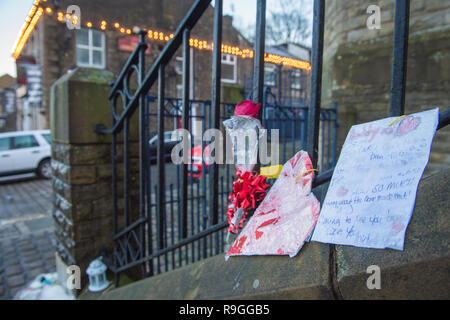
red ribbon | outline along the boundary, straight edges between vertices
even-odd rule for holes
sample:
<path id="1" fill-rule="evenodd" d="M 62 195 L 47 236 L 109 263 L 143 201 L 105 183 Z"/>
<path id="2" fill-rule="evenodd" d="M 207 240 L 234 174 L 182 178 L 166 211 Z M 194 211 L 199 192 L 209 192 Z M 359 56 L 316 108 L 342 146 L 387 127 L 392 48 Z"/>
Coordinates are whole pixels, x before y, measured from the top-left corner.
<path id="1" fill-rule="evenodd" d="M 229 207 L 227 211 L 228 222 L 229 224 L 228 231 L 232 233 L 237 233 L 238 228 L 242 228 L 248 214 L 248 209 L 255 209 L 258 203 L 263 200 L 270 185 L 265 182 L 267 177 L 258 175 L 257 171 L 249 172 L 242 172 L 238 170 L 235 176 L 235 180 L 233 183 L 233 187 L 228 199 L 233 205 L 232 209 Z M 238 208 L 243 208 L 244 213 L 237 225 L 232 222 L 234 215 Z"/>

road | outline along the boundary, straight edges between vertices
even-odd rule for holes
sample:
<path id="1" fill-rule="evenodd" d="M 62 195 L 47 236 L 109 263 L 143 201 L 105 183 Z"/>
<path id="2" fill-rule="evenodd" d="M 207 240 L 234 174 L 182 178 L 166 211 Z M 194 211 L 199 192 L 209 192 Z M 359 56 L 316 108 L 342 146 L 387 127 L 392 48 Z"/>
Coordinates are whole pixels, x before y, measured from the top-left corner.
<path id="1" fill-rule="evenodd" d="M 51 216 L 52 198 L 51 180 L 36 179 L 33 175 L 12 178 L 1 178 L 0 183 L 0 300 L 12 299 L 16 293 L 39 274 L 51 272 L 55 272 L 55 239 L 53 233 L 53 220 Z"/>
<path id="2" fill-rule="evenodd" d="M 12 299 L 16 293 L 39 274 L 55 271 L 55 239 L 53 231 L 53 220 L 51 213 L 53 200 L 52 181 L 48 180 L 37 179 L 34 175 L 24 175 L 11 178 L 0 178 L 0 299 Z M 165 167 L 166 187 L 169 191 L 171 184 L 176 191 L 177 185 L 177 166 L 167 162 Z M 188 206 L 197 209 L 189 211 L 191 216 L 194 211 L 198 216 L 202 214 L 200 209 L 202 204 L 201 198 L 189 200 Z M 204 193 L 202 189 L 202 183 L 194 183 L 189 188 L 189 194 L 193 193 L 195 197 L 201 197 Z M 152 194 L 154 193 L 157 181 L 157 165 L 151 167 Z M 223 191 L 230 185 L 232 180 L 228 181 L 224 177 L 220 184 L 219 189 Z M 170 225 L 170 219 L 177 217 L 176 206 L 173 213 L 170 209 L 170 204 L 168 204 L 168 220 Z M 196 215 L 196 223 L 195 228 L 199 229 L 201 221 Z M 220 202 L 226 203 L 228 194 L 223 194 Z M 222 210 L 221 219 L 225 219 L 225 210 Z M 225 172 L 221 170 L 220 177 L 224 176 Z M 206 188 L 209 189 L 209 183 L 206 179 Z M 170 193 L 167 193 L 167 200 L 170 201 Z"/>

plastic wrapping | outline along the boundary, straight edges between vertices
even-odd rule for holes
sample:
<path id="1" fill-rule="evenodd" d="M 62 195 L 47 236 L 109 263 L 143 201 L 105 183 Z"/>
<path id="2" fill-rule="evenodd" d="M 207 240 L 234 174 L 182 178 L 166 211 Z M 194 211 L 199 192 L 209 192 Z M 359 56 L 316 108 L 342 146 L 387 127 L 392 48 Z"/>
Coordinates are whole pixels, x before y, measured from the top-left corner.
<path id="1" fill-rule="evenodd" d="M 74 296 L 66 292 L 66 291 L 57 281 L 58 277 L 57 273 L 50 273 L 46 274 L 41 274 L 35 277 L 35 279 L 30 282 L 27 287 L 17 292 L 13 300 L 75 300 Z"/>
<path id="2" fill-rule="evenodd" d="M 223 123 L 227 133 L 232 140 L 234 163 L 237 169 L 243 172 L 248 172 L 252 171 L 257 161 L 257 156 L 259 143 L 258 142 L 262 126 L 259 120 L 251 116 L 241 115 L 234 115 L 229 119 L 224 121 Z"/>
<path id="3" fill-rule="evenodd" d="M 242 228 L 250 209 L 254 210 L 256 206 L 264 197 L 267 189 L 269 185 L 265 183 L 265 178 L 258 175 L 253 169 L 257 162 L 257 156 L 259 147 L 260 131 L 262 128 L 260 121 L 249 114 L 255 115 L 259 110 L 260 105 L 255 105 L 250 101 L 244 101 L 236 107 L 235 114 L 240 113 L 223 122 L 228 135 L 231 139 L 233 150 L 234 162 L 236 169 L 235 181 L 233 183 L 232 191 L 228 199 L 230 202 L 228 207 L 227 214 L 229 225 L 228 230 L 227 243 L 229 240 L 230 233 L 237 233 L 239 228 Z"/>
<path id="4" fill-rule="evenodd" d="M 226 256 L 249 255 L 288 255 L 292 257 L 298 253 L 306 240 L 307 242 L 318 219 L 320 210 L 320 203 L 311 192 L 313 174 L 310 158 L 306 152 L 300 151 L 284 165 L 279 177 L 269 191 L 250 220 L 233 243 Z"/>

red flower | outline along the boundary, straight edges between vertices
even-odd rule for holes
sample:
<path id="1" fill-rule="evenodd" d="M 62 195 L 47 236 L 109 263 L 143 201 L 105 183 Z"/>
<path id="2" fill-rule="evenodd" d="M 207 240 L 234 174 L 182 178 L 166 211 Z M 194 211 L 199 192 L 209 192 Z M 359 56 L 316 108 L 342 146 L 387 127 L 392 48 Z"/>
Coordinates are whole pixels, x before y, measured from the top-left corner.
<path id="1" fill-rule="evenodd" d="M 241 115 L 250 116 L 254 118 L 257 118 L 259 111 L 261 107 L 261 103 L 257 104 L 257 105 L 252 102 L 254 101 L 248 100 L 240 102 L 236 107 L 235 110 L 234 115 Z"/>
<path id="2" fill-rule="evenodd" d="M 242 228 L 247 216 L 249 209 L 256 209 L 257 203 L 263 200 L 266 194 L 266 190 L 271 186 L 265 182 L 266 178 L 265 176 L 259 176 L 257 172 L 244 172 L 238 171 L 235 176 L 235 180 L 233 184 L 233 187 L 228 199 L 234 205 L 228 208 L 227 213 L 229 225 L 228 231 L 232 233 L 237 233 L 238 228 Z M 244 213 L 240 220 L 235 224 L 232 223 L 233 218 L 237 208 L 243 208 Z"/>

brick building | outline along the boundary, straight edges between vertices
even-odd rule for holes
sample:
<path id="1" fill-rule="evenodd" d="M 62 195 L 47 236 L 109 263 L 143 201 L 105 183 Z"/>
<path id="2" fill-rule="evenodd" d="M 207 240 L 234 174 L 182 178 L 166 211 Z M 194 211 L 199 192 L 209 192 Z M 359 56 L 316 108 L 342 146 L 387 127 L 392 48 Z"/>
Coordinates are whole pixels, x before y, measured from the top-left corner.
<path id="1" fill-rule="evenodd" d="M 0 132 L 14 130 L 16 122 L 16 79 L 11 76 L 7 74 L 3 74 L 5 75 L 0 76 Z"/>
<path id="2" fill-rule="evenodd" d="M 49 88 L 58 78 L 77 67 L 107 69 L 118 75 L 139 39 L 135 33 L 136 27 L 146 31 L 149 47 L 146 57 L 146 71 L 150 67 L 172 35 L 181 20 L 192 5 L 193 0 L 166 1 L 153 0 L 144 2 L 136 0 L 126 1 L 117 0 L 105 1 L 80 0 L 72 1 L 36 0 L 28 16 L 27 21 L 18 37 L 14 53 L 21 82 L 28 90 L 22 99 L 22 105 L 33 110 L 34 114 L 28 111 L 29 121 L 24 114 L 17 129 L 47 128 L 49 124 Z M 245 79 L 252 78 L 253 66 L 253 55 L 252 46 L 232 25 L 232 18 L 224 15 L 223 24 L 222 89 L 222 101 L 235 102 L 243 98 Z M 191 33 L 191 69 L 193 73 L 191 97 L 195 99 L 210 99 L 211 83 L 213 9 L 210 7 Z M 286 48 L 277 48 L 277 54 L 266 54 L 269 77 L 277 64 L 287 70 L 304 71 L 302 77 L 307 80 L 310 66 L 309 62 L 297 58 Z M 166 68 L 166 97 L 181 97 L 181 73 L 182 57 L 181 50 Z M 31 86 L 27 79 L 38 75 L 39 81 Z M 30 106 L 30 91 L 32 91 L 34 105 Z M 78 8 L 69 8 L 75 4 Z"/>

